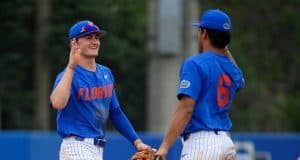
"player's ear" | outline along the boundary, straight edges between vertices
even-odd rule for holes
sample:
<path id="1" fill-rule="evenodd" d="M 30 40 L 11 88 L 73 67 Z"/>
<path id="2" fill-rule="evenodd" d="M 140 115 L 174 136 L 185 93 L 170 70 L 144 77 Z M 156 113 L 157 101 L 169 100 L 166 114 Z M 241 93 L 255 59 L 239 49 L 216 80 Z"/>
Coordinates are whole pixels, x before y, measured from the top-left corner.
<path id="1" fill-rule="evenodd" d="M 207 30 L 204 28 L 200 28 L 198 36 L 199 40 L 207 38 L 205 37 L 207 34 Z"/>
<path id="2" fill-rule="evenodd" d="M 202 28 L 202 31 L 201 29 L 203 37 L 206 39 L 207 37 L 207 30 L 204 28 Z"/>
<path id="3" fill-rule="evenodd" d="M 71 48 L 73 43 L 76 44 L 78 41 L 78 39 L 74 38 L 70 40 L 69 43 L 70 48 Z"/>
<path id="4" fill-rule="evenodd" d="M 209 37 L 208 36 L 207 29 L 203 28 L 202 31 L 203 29 L 202 34 L 202 35 L 204 39 L 208 39 Z"/>
<path id="5" fill-rule="evenodd" d="M 201 29 L 199 28 L 197 35 L 197 40 L 200 40 L 201 33 Z"/>

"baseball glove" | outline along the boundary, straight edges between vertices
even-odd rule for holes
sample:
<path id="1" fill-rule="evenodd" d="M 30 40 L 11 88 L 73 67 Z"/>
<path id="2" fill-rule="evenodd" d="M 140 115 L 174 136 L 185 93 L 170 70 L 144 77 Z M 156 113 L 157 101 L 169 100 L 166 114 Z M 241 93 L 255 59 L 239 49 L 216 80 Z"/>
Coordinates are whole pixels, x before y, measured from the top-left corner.
<path id="1" fill-rule="evenodd" d="M 138 151 L 129 159 L 132 160 L 152 160 L 154 159 L 155 151 L 153 149 L 149 148 L 150 149 L 140 150 L 142 151 Z"/>

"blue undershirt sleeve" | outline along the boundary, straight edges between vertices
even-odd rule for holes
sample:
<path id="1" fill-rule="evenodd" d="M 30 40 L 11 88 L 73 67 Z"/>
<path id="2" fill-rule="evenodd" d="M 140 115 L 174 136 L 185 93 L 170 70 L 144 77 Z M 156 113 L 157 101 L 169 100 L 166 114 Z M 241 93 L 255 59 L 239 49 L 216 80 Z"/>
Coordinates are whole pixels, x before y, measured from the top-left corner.
<path id="1" fill-rule="evenodd" d="M 116 107 L 111 109 L 109 115 L 112 122 L 112 123 L 117 130 L 133 144 L 134 141 L 139 138 L 132 125 L 121 109 L 120 107 Z"/>

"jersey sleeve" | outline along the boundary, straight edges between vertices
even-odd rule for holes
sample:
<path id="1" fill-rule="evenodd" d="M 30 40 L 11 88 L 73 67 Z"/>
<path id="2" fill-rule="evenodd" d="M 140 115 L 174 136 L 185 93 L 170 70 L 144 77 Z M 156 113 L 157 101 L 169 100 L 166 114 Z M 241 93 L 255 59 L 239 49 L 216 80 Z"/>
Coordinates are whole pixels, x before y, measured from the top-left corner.
<path id="1" fill-rule="evenodd" d="M 111 102 L 110 103 L 110 109 L 120 108 L 118 107 L 120 107 L 118 99 L 116 94 L 115 89 L 113 89 Z"/>
<path id="2" fill-rule="evenodd" d="M 138 136 L 134 129 L 132 125 L 122 110 L 119 104 L 115 89 L 113 88 L 111 101 L 110 103 L 109 116 L 111 120 L 112 123 L 117 130 L 132 143 L 137 139 L 138 139 Z M 114 84 L 114 79 L 113 75 L 110 70 L 110 75 L 112 79 L 112 80 Z"/>
<path id="3" fill-rule="evenodd" d="M 243 73 L 241 70 L 241 69 L 238 68 L 239 77 L 236 79 L 238 79 L 237 82 L 237 91 L 238 91 L 245 87 L 245 81 Z"/>
<path id="4" fill-rule="evenodd" d="M 180 99 L 185 95 L 190 97 L 196 101 L 200 92 L 201 88 L 201 77 L 200 70 L 194 62 L 190 60 L 184 62 L 181 68 L 180 75 L 179 88 L 178 86 L 177 98 Z"/>

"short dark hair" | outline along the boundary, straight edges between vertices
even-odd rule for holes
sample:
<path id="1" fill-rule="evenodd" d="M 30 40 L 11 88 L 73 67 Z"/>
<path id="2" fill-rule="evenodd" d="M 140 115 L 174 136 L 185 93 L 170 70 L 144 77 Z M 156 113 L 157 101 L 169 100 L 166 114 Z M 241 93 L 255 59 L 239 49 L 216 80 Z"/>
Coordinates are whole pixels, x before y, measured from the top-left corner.
<path id="1" fill-rule="evenodd" d="M 215 30 L 205 28 L 201 28 L 201 29 L 205 29 L 208 35 L 212 45 L 217 48 L 223 48 L 230 43 L 231 37 L 231 32 L 227 32 Z"/>

